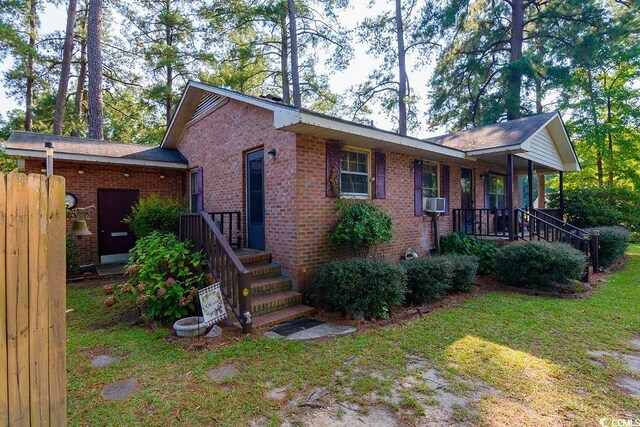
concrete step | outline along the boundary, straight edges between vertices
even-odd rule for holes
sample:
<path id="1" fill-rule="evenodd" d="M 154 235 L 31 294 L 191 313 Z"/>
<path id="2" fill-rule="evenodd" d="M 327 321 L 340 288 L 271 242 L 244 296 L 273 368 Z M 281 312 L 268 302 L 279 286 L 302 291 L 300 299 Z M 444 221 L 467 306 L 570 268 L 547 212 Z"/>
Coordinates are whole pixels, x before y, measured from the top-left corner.
<path id="1" fill-rule="evenodd" d="M 281 292 L 265 295 L 252 298 L 252 307 L 251 311 L 253 316 L 258 316 L 280 310 L 300 304 L 302 301 L 302 294 L 294 291 L 285 291 Z"/>
<path id="2" fill-rule="evenodd" d="M 276 277 L 281 275 L 282 271 L 281 265 L 277 263 L 270 262 L 265 264 L 257 264 L 245 266 L 251 274 L 251 279 L 258 279 L 271 278 Z"/>
<path id="3" fill-rule="evenodd" d="M 270 326 L 290 321 L 294 319 L 311 315 L 315 312 L 315 309 L 305 305 L 299 304 L 283 309 L 256 316 L 252 319 L 253 327 L 258 328 Z"/>
<path id="4" fill-rule="evenodd" d="M 291 279 L 284 276 L 278 276 L 276 277 L 260 279 L 252 279 L 251 284 L 251 294 L 255 297 L 287 291 L 291 290 Z"/>
<path id="5" fill-rule="evenodd" d="M 268 252 L 254 251 L 242 250 L 238 256 L 239 259 L 245 267 L 253 265 L 267 264 L 271 262 L 271 254 Z"/>

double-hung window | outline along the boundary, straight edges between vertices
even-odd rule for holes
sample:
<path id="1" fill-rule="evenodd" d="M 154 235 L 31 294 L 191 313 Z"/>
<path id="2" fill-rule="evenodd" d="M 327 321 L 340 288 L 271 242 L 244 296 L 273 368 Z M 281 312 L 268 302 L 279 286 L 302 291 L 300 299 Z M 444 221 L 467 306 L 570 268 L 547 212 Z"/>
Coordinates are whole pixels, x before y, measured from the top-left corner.
<path id="1" fill-rule="evenodd" d="M 437 163 L 434 163 L 423 161 L 422 183 L 423 197 L 439 197 L 439 168 Z"/>
<path id="2" fill-rule="evenodd" d="M 340 172 L 340 186 L 341 194 L 347 196 L 364 198 L 369 197 L 370 165 L 369 152 L 352 149 L 344 149 L 341 151 Z"/>
<path id="3" fill-rule="evenodd" d="M 202 168 L 198 168 L 190 173 L 190 203 L 192 212 L 198 212 L 203 209 L 202 202 L 203 202 L 202 197 L 201 181 L 202 177 Z"/>
<path id="4" fill-rule="evenodd" d="M 489 180 L 489 209 L 501 209 L 505 208 L 505 191 L 506 193 L 505 177 L 501 175 L 489 174 L 488 178 Z"/>

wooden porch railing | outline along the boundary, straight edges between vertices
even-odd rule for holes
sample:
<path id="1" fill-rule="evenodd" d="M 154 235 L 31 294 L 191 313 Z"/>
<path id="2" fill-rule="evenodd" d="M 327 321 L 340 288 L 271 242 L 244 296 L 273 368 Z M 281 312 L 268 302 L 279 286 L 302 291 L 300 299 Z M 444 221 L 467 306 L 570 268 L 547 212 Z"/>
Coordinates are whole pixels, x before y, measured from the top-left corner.
<path id="1" fill-rule="evenodd" d="M 212 218 L 215 225 L 219 224 L 219 228 L 222 233 L 227 239 L 230 246 L 237 248 L 242 248 L 242 242 L 241 211 L 231 211 L 229 212 L 209 212 L 209 214 Z"/>
<path id="2" fill-rule="evenodd" d="M 226 300 L 240 324 L 244 333 L 251 332 L 251 312 L 250 272 L 243 265 L 220 230 L 214 223 L 210 214 L 205 212 L 198 213 L 182 213 L 180 219 L 180 240 L 189 240 L 193 243 L 195 251 L 200 251 L 204 253 L 208 268 L 220 284 L 222 292 Z"/>

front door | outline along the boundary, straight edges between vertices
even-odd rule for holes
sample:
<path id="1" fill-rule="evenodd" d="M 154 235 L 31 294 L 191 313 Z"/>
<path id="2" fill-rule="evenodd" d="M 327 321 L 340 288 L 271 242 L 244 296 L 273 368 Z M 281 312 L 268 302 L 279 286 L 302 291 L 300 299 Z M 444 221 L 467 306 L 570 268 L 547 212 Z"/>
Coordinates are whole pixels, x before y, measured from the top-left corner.
<path id="1" fill-rule="evenodd" d="M 462 228 L 466 234 L 473 234 L 474 213 L 473 210 L 475 207 L 475 193 L 473 175 L 473 170 L 468 168 L 461 168 L 461 209 L 467 209 L 462 220 L 463 221 Z"/>
<path id="2" fill-rule="evenodd" d="M 247 153 L 246 165 L 247 199 L 247 247 L 260 250 L 265 250 L 265 210 L 264 187 L 264 159 L 263 150 Z"/>
<path id="3" fill-rule="evenodd" d="M 136 203 L 139 198 L 139 190 L 124 190 L 98 189 L 98 241 L 100 260 L 104 263 L 126 261 L 128 258 L 128 252 L 135 244 L 135 237 L 127 225 L 122 220 L 131 213 L 132 206 Z"/>

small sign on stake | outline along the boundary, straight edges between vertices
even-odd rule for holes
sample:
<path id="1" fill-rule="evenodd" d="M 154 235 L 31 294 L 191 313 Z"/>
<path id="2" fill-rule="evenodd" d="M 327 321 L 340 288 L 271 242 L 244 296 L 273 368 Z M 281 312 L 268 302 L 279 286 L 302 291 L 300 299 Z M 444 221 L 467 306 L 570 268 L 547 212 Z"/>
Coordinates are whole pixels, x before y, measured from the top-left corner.
<path id="1" fill-rule="evenodd" d="M 198 291 L 203 315 L 207 327 L 212 325 L 226 318 L 227 316 L 224 299 L 221 291 L 219 282 L 212 285 Z"/>

